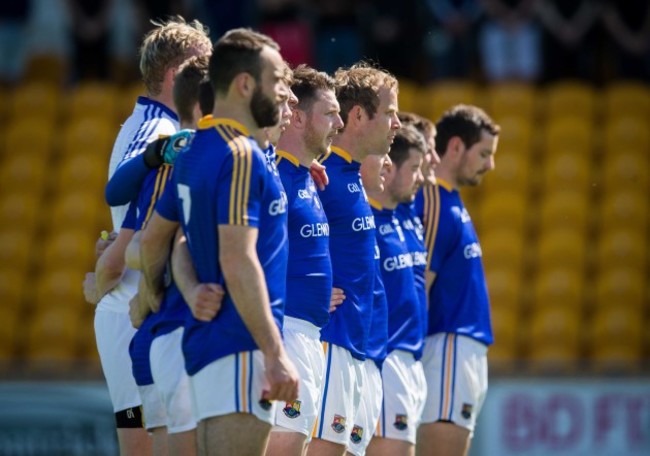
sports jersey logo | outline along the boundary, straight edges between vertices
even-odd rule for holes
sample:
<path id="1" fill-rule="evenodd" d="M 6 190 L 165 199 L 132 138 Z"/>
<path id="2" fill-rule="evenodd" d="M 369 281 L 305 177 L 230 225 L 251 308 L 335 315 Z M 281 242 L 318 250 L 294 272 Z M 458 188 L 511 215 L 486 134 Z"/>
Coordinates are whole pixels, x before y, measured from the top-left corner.
<path id="1" fill-rule="evenodd" d="M 403 254 L 386 258 L 383 263 L 384 271 L 391 272 L 395 270 L 399 270 L 411 267 L 413 266 L 413 259 L 411 253 Z"/>
<path id="2" fill-rule="evenodd" d="M 269 214 L 273 216 L 279 215 L 287 212 L 287 208 L 288 200 L 285 192 L 281 192 L 281 197 L 278 199 L 272 201 L 269 206 Z"/>
<path id="3" fill-rule="evenodd" d="M 472 404 L 464 403 L 462 406 L 461 414 L 463 418 L 468 419 L 470 419 L 472 415 L 473 410 L 473 406 Z"/>
<path id="4" fill-rule="evenodd" d="M 312 195 L 311 194 L 308 190 L 304 189 L 299 189 L 297 194 L 300 199 L 311 199 Z"/>
<path id="5" fill-rule="evenodd" d="M 392 233 L 395 231 L 392 226 L 392 224 L 384 224 L 379 226 L 379 231 L 381 235 L 384 235 Z"/>
<path id="6" fill-rule="evenodd" d="M 413 223 L 412 220 L 411 220 L 408 219 L 403 221 L 403 225 L 405 229 L 410 230 L 414 230 L 415 228 Z"/>
<path id="7" fill-rule="evenodd" d="M 420 252 L 413 252 L 411 253 L 413 265 L 416 266 L 422 266 L 427 264 L 427 254 L 428 253 L 419 251 Z"/>
<path id="8" fill-rule="evenodd" d="M 471 259 L 478 258 L 482 256 L 482 250 L 479 244 L 475 242 L 465 246 L 463 252 L 465 258 L 467 259 Z"/>
<path id="9" fill-rule="evenodd" d="M 263 410 L 268 411 L 270 410 L 272 406 L 272 402 L 266 399 L 260 399 L 258 403 Z"/>
<path id="10" fill-rule="evenodd" d="M 451 209 L 460 217 L 462 223 L 467 223 L 471 221 L 471 218 L 466 208 L 462 207 L 455 206 Z"/>
<path id="11" fill-rule="evenodd" d="M 359 193 L 362 191 L 360 185 L 356 183 L 348 183 L 347 186 L 348 191 L 351 193 Z"/>
<path id="12" fill-rule="evenodd" d="M 393 424 L 396 429 L 400 431 L 406 430 L 408 427 L 408 419 L 407 415 L 400 414 L 396 414 L 395 421 Z"/>
<path id="13" fill-rule="evenodd" d="M 352 442 L 352 443 L 356 444 L 360 443 L 363 437 L 364 429 L 361 427 L 355 424 L 352 431 L 350 438 Z"/>
<path id="14" fill-rule="evenodd" d="M 346 424 L 346 418 L 339 415 L 334 415 L 334 418 L 331 426 L 335 433 L 341 433 L 345 430 Z"/>
<path id="15" fill-rule="evenodd" d="M 300 416 L 300 413 L 301 401 L 297 400 L 292 403 L 286 403 L 286 405 L 283 409 L 283 413 L 289 418 L 294 419 Z"/>
<path id="16" fill-rule="evenodd" d="M 352 228 L 355 232 L 368 230 L 376 228 L 375 223 L 374 216 L 367 216 L 363 217 L 359 217 L 354 219 L 352 223 Z"/>
<path id="17" fill-rule="evenodd" d="M 318 223 L 314 224 L 308 224 L 301 226 L 300 233 L 303 238 L 329 236 L 330 232 L 329 223 Z"/>

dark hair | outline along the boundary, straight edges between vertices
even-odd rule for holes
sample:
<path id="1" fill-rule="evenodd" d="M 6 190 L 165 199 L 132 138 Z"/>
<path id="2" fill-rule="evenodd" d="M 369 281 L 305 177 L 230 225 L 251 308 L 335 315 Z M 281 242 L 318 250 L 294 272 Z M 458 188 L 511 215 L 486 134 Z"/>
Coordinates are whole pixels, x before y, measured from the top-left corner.
<path id="1" fill-rule="evenodd" d="M 396 167 L 396 169 L 399 169 L 405 161 L 409 159 L 410 151 L 412 149 L 416 149 L 420 154 L 424 155 L 427 151 L 427 147 L 425 139 L 421 133 L 412 125 L 402 125 L 402 128 L 399 129 L 391 146 L 389 154 L 391 160 Z"/>
<path id="2" fill-rule="evenodd" d="M 272 39 L 265 35 L 246 28 L 238 28 L 229 31 L 220 38 L 215 44 L 209 64 L 209 76 L 216 94 L 225 94 L 229 89 L 230 85 L 236 76 L 242 72 L 249 73 L 259 82 L 262 70 L 260 55 L 265 46 L 279 51 L 279 45 Z"/>
<path id="3" fill-rule="evenodd" d="M 335 80 L 325 72 L 318 71 L 306 65 L 302 64 L 293 70 L 293 82 L 291 89 L 298 99 L 298 109 L 309 112 L 315 100 L 319 90 L 328 90 L 335 91 L 336 87 Z"/>
<path id="4" fill-rule="evenodd" d="M 215 96 L 212 84 L 208 77 L 202 80 L 199 86 L 199 107 L 203 116 L 208 115 L 212 113 L 214 109 Z"/>
<path id="5" fill-rule="evenodd" d="M 453 137 L 459 137 L 463 142 L 466 148 L 471 148 L 475 143 L 479 142 L 483 131 L 495 136 L 499 134 L 500 128 L 483 110 L 475 106 L 459 104 L 446 111 L 438 121 L 436 125 L 437 132 L 436 139 L 436 150 L 441 158 L 445 154 L 449 141 Z"/>
<path id="6" fill-rule="evenodd" d="M 200 87 L 203 81 L 207 80 L 208 64 L 209 56 L 195 56 L 186 60 L 180 67 L 175 77 L 173 89 L 173 98 L 179 118 L 183 121 L 188 121 L 192 119 L 194 107 L 200 99 Z"/>
<path id="7" fill-rule="evenodd" d="M 412 125 L 426 138 L 436 134 L 436 126 L 431 120 L 427 118 L 414 113 L 409 112 L 399 111 L 398 113 L 398 117 L 403 126 L 406 125 Z"/>
<path id="8" fill-rule="evenodd" d="M 360 62 L 347 69 L 339 68 L 334 75 L 337 85 L 336 95 L 341 108 L 340 115 L 344 123 L 347 124 L 348 116 L 351 109 L 356 105 L 361 106 L 365 111 L 371 120 L 374 116 L 380 103 L 378 92 L 382 87 L 397 88 L 399 83 L 394 76 L 386 71 L 375 67 L 367 62 Z"/>

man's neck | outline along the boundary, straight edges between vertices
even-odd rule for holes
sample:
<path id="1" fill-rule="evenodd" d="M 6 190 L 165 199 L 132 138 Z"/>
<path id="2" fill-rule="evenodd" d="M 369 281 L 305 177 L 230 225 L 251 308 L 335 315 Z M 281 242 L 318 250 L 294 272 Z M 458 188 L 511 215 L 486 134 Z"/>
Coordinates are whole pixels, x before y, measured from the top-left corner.
<path id="1" fill-rule="evenodd" d="M 278 146 L 278 150 L 283 150 L 296 157 L 301 165 L 308 168 L 316 157 L 316 154 L 308 150 L 301 138 L 292 131 L 290 126 L 279 139 Z"/>
<path id="2" fill-rule="evenodd" d="M 368 197 L 374 200 L 381 205 L 383 209 L 393 210 L 397 207 L 397 203 L 390 198 L 385 190 L 381 192 L 377 191 L 370 191 L 366 190 Z"/>
<path id="3" fill-rule="evenodd" d="M 435 174 L 436 172 L 436 178 L 444 181 L 448 183 L 453 189 L 458 190 L 459 186 L 451 171 L 441 164 L 436 168 Z"/>
<path id="4" fill-rule="evenodd" d="M 363 145 L 362 138 L 346 130 L 344 132 L 339 134 L 333 138 L 332 146 L 339 147 L 349 153 L 353 160 L 361 163 L 366 158 L 367 154 Z"/>
<path id="5" fill-rule="evenodd" d="M 172 94 L 164 90 L 163 90 L 157 95 L 147 94 L 147 97 L 152 100 L 162 104 L 173 111 L 173 112 L 177 114 L 176 107 L 174 103 Z"/>
<path id="6" fill-rule="evenodd" d="M 262 128 L 258 127 L 252 115 L 248 106 L 244 106 L 240 104 L 231 103 L 226 100 L 215 100 L 215 104 L 213 112 L 213 118 L 224 118 L 231 119 L 239 123 L 247 129 L 249 134 L 254 137 L 260 137 L 265 134 Z"/>

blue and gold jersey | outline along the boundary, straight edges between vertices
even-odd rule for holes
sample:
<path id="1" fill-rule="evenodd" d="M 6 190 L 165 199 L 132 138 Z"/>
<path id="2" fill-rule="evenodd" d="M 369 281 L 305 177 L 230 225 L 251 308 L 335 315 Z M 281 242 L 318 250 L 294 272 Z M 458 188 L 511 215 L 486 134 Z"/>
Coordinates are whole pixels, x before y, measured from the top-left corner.
<path id="1" fill-rule="evenodd" d="M 424 228 L 420 218 L 416 213 L 414 202 L 409 204 L 404 203 L 398 205 L 395 210 L 395 217 L 398 219 L 413 261 L 413 269 L 416 291 L 420 302 L 421 316 L 423 335 L 426 336 L 427 330 L 427 298 L 425 274 L 427 262 L 427 251 L 424 242 Z"/>
<path id="2" fill-rule="evenodd" d="M 411 352 L 418 360 L 422 355 L 424 332 L 423 307 L 416 291 L 414 272 L 414 262 L 401 226 L 395 215 L 395 211 L 384 208 L 372 199 L 371 204 L 377 226 L 377 242 L 380 254 L 381 274 L 385 289 L 388 306 L 388 352 L 395 350 L 401 350 Z"/>
<path id="3" fill-rule="evenodd" d="M 324 326 L 329 319 L 329 309 L 332 285 L 332 269 L 329 250 L 329 225 L 314 182 L 307 167 L 301 166 L 297 158 L 285 151 L 277 151 L 277 167 L 289 202 L 288 214 L 289 253 L 285 315 L 305 320 L 319 327 Z"/>
<path id="4" fill-rule="evenodd" d="M 319 191 L 319 195 L 324 207 L 330 229 L 330 254 L 333 272 L 333 286 L 344 290 L 346 299 L 331 316 L 330 320 L 321 331 L 322 340 L 346 348 L 357 359 L 364 360 L 366 356 L 366 348 L 372 315 L 374 278 L 375 274 L 375 222 L 360 178 L 360 163 L 353 161 L 348 153 L 337 147 L 332 147 L 332 152 L 324 161 L 331 182 L 324 191 Z"/>
<path id="5" fill-rule="evenodd" d="M 207 116 L 199 121 L 199 128 L 189 148 L 176 159 L 173 182 L 158 204 L 157 210 L 160 215 L 170 220 L 179 220 L 187 237 L 189 250 L 200 282 L 225 284 L 219 262 L 218 225 L 234 225 L 258 228 L 257 254 L 265 275 L 272 313 L 277 325 L 281 327 L 284 309 L 288 250 L 287 233 L 287 197 L 272 173 L 268 172 L 266 157 L 241 124 L 229 119 L 217 119 Z M 190 317 L 186 323 L 183 346 L 187 372 L 192 375 L 211 362 L 234 353 L 258 348 L 238 313 L 227 288 L 220 312 L 211 322 L 205 323 Z"/>
<path id="6" fill-rule="evenodd" d="M 388 305 L 386 292 L 380 270 L 381 266 L 379 246 L 375 244 L 375 263 L 376 269 L 373 290 L 373 302 L 372 315 L 366 353 L 368 358 L 374 361 L 380 371 L 388 353 Z"/>
<path id="7" fill-rule="evenodd" d="M 472 338 L 487 345 L 493 343 L 488 292 L 482 262 L 482 251 L 471 219 L 461 200 L 459 192 L 439 178 L 438 185 L 429 189 L 424 198 L 425 228 L 425 237 L 428 249 L 428 269 L 436 274 L 436 278 L 429 292 L 429 335 L 443 332 L 461 334 Z"/>

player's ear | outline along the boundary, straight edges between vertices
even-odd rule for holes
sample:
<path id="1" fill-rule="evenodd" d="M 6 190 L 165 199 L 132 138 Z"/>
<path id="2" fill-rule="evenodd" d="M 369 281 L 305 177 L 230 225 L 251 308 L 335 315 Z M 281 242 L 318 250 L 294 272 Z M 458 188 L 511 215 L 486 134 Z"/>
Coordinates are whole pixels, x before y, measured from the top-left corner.
<path id="1" fill-rule="evenodd" d="M 454 136 L 449 139 L 447 149 L 447 153 L 451 153 L 455 158 L 459 157 L 465 150 L 465 146 L 462 140 L 459 136 Z"/>
<path id="2" fill-rule="evenodd" d="M 306 121 L 306 113 L 300 109 L 294 108 L 292 109 L 291 124 L 297 128 L 301 129 L 305 127 Z"/>
<path id="3" fill-rule="evenodd" d="M 348 114 L 348 124 L 356 127 L 360 125 L 364 122 L 367 117 L 364 108 L 359 105 L 354 105 L 350 110 Z"/>
<path id="4" fill-rule="evenodd" d="M 234 79 L 232 84 L 239 95 L 245 98 L 250 98 L 254 92 L 256 85 L 256 81 L 249 73 L 243 72 L 236 75 Z"/>

